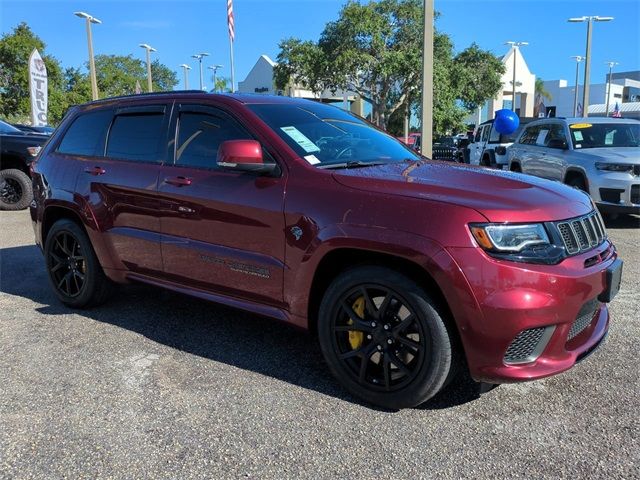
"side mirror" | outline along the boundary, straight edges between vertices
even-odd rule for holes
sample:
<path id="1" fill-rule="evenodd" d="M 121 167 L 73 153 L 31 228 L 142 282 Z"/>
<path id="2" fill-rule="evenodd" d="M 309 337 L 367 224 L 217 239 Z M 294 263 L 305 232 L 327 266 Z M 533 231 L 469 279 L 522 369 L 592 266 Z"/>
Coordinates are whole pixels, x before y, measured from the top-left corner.
<path id="1" fill-rule="evenodd" d="M 273 163 L 264 163 L 261 144 L 254 140 L 229 140 L 222 143 L 219 148 L 217 154 L 217 164 L 222 168 L 234 171 L 251 172 L 265 174 L 273 173 L 277 168 L 277 164 Z"/>
<path id="2" fill-rule="evenodd" d="M 564 150 L 568 148 L 566 140 L 555 138 L 549 141 L 547 146 L 550 148 L 558 149 L 562 149 Z"/>

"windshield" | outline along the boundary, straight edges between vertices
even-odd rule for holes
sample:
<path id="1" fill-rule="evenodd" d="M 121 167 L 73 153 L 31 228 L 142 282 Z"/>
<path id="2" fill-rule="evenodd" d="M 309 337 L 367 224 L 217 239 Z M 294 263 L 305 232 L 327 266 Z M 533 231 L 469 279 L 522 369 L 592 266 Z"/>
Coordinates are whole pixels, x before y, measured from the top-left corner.
<path id="1" fill-rule="evenodd" d="M 640 146 L 640 123 L 577 123 L 569 125 L 574 149 L 596 148 L 607 147 L 636 147 Z"/>
<path id="2" fill-rule="evenodd" d="M 0 120 L 0 133 L 9 134 L 21 133 L 21 131 L 11 125 L 4 122 Z"/>
<path id="3" fill-rule="evenodd" d="M 378 164 L 421 159 L 416 153 L 397 140 L 371 127 L 364 121 L 353 115 L 338 108 L 318 103 L 310 102 L 306 104 L 255 104 L 247 106 L 253 111 L 297 153 L 311 164 L 324 168 L 332 165 L 349 167 L 356 165 Z"/>

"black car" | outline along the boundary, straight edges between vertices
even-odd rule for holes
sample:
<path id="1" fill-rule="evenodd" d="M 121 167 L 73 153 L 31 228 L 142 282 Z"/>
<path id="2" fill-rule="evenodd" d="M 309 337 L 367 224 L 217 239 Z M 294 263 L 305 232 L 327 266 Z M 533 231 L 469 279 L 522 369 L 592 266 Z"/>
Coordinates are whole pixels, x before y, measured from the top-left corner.
<path id="1" fill-rule="evenodd" d="M 43 126 L 33 126 L 21 124 L 11 124 L 16 128 L 24 132 L 29 133 L 35 133 L 45 135 L 51 135 L 55 130 L 55 128 L 47 125 Z"/>
<path id="2" fill-rule="evenodd" d="M 31 202 L 33 197 L 29 166 L 37 156 L 41 148 L 50 137 L 46 135 L 24 132 L 0 120 L 0 209 L 9 210 L 20 210 L 26 208 Z"/>

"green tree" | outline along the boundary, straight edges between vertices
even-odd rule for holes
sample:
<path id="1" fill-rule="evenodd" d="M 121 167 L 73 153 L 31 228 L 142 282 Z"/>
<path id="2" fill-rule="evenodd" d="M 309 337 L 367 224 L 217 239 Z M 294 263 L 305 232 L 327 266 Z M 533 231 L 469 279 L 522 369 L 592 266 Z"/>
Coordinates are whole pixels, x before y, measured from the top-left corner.
<path id="1" fill-rule="evenodd" d="M 544 80 L 538 77 L 536 77 L 535 84 L 535 93 L 536 99 L 540 99 L 543 97 L 547 99 L 548 100 L 552 100 L 552 95 L 545 89 L 544 84 Z M 537 100 L 536 103 L 538 103 Z"/>
<path id="2" fill-rule="evenodd" d="M 383 128 L 387 127 L 390 118 L 394 117 L 394 131 L 401 122 L 408 104 L 414 112 L 420 104 L 421 94 L 423 8 L 421 0 L 374 0 L 365 5 L 350 0 L 342 9 L 337 20 L 327 24 L 317 43 L 290 38 L 281 42 L 274 75 L 276 88 L 286 91 L 288 85 L 295 84 L 314 91 L 348 89 L 355 92 L 372 105 L 372 121 Z M 490 53 L 474 45 L 454 56 L 452 41 L 448 35 L 436 31 L 434 37 L 434 98 L 433 121 L 435 132 L 442 133 L 462 127 L 462 120 L 469 110 L 496 94 L 501 88 L 500 78 L 504 70 L 501 62 Z"/>
<path id="3" fill-rule="evenodd" d="M 222 92 L 229 93 L 231 90 L 231 82 L 229 78 L 225 77 L 216 77 L 215 81 L 214 90 L 216 92 Z"/>
<path id="4" fill-rule="evenodd" d="M 49 123 L 56 124 L 69 106 L 64 94 L 64 85 L 65 79 L 61 66 L 57 59 L 45 53 L 46 45 L 30 28 L 26 23 L 22 22 L 9 33 L 2 36 L 0 40 L 0 88 L 0 114 L 4 117 L 17 117 L 25 119 L 29 118 L 30 112 L 30 98 L 28 74 L 28 63 L 29 57 L 34 48 L 39 50 L 47 69 L 48 81 Z"/>

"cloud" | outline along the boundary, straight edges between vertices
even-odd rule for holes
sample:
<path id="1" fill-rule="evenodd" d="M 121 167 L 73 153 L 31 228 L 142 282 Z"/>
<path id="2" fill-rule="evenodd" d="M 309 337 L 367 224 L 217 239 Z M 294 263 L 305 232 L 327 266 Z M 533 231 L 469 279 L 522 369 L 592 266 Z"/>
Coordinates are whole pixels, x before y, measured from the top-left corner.
<path id="1" fill-rule="evenodd" d="M 171 22 L 164 20 L 141 20 L 135 21 L 125 21 L 120 23 L 120 27 L 139 29 L 159 29 L 168 28 L 172 25 Z"/>

